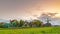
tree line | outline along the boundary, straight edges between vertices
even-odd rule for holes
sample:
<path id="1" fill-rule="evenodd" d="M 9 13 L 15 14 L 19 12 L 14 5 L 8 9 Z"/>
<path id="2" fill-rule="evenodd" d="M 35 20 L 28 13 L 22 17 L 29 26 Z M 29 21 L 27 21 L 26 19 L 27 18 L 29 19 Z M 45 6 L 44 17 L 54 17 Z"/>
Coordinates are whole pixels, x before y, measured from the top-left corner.
<path id="1" fill-rule="evenodd" d="M 19 20 L 19 21 L 15 19 L 14 20 L 10 20 L 10 22 L 8 23 L 1 22 L 0 24 L 0 28 L 11 28 L 22 27 L 50 27 L 51 25 L 51 23 L 49 23 L 43 24 L 43 22 L 39 20 L 35 20 L 29 21 Z"/>

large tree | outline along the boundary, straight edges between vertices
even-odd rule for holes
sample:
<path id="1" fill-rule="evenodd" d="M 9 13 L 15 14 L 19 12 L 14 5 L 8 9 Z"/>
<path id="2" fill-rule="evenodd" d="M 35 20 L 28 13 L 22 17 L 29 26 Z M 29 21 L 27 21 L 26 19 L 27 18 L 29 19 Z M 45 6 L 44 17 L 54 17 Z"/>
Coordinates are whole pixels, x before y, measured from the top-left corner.
<path id="1" fill-rule="evenodd" d="M 43 22 L 39 20 L 33 20 L 32 22 L 32 26 L 35 27 L 40 27 Z"/>
<path id="2" fill-rule="evenodd" d="M 19 23 L 19 27 L 22 27 L 24 25 L 25 21 L 24 20 L 20 20 Z"/>
<path id="3" fill-rule="evenodd" d="M 13 28 L 14 27 L 18 27 L 18 22 L 15 18 L 14 20 L 10 20 L 10 22 Z"/>

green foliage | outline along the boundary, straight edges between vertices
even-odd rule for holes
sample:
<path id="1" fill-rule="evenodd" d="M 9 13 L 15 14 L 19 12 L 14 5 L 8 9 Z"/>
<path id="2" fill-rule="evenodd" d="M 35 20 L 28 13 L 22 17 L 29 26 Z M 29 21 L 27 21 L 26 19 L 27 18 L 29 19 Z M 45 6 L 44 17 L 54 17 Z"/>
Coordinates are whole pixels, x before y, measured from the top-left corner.
<path id="1" fill-rule="evenodd" d="M 51 27 L 52 26 L 51 23 L 47 23 L 42 26 L 46 27 Z"/>
<path id="2" fill-rule="evenodd" d="M 15 19 L 14 20 L 10 20 L 10 24 L 5 23 L 1 23 L 0 26 L 0 28 L 6 27 L 5 28 L 11 27 L 13 28 L 22 27 L 42 27 L 43 22 L 39 20 L 33 20 L 30 22 L 22 20 L 19 21 Z M 43 25 L 44 27 L 48 26 L 48 27 L 52 25 L 49 23 L 47 23 Z"/>
<path id="3" fill-rule="evenodd" d="M 22 29 L 24 28 L 18 29 L 20 28 L 16 29 L 11 29 L 7 28 L 9 29 L 5 28 L 0 28 L 1 32 L 0 30 L 0 34 L 60 34 L 60 27 L 45 27 L 43 28 L 28 28 Z"/>
<path id="4" fill-rule="evenodd" d="M 19 27 L 22 27 L 24 25 L 25 21 L 24 20 L 20 20 L 19 25 Z"/>
<path id="5" fill-rule="evenodd" d="M 5 27 L 3 25 L 5 24 L 1 23 L 0 24 L 0 28 L 1 28 Z"/>
<path id="6" fill-rule="evenodd" d="M 25 27 L 23 26 L 30 27 L 40 27 L 42 23 L 40 20 L 34 20 L 30 23 L 27 21 L 21 20 L 18 22 L 17 20 L 13 20 L 11 21 L 12 27 L 23 27 L 21 26 Z"/>
<path id="7" fill-rule="evenodd" d="M 17 20 L 13 20 L 11 21 L 12 27 L 18 27 L 18 21 Z"/>
<path id="8" fill-rule="evenodd" d="M 36 20 L 32 21 L 32 24 L 37 26 L 35 27 L 40 27 L 42 23 L 42 22 L 38 20 Z"/>
<path id="9" fill-rule="evenodd" d="M 5 23 L 4 26 L 4 28 L 10 28 L 11 26 L 11 24 L 9 23 Z"/>

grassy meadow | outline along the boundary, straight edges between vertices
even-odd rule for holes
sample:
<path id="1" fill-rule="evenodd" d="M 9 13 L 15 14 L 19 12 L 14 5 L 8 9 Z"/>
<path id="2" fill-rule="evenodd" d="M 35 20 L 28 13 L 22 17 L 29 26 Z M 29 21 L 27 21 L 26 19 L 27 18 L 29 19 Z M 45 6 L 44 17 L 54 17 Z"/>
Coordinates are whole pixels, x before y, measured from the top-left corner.
<path id="1" fill-rule="evenodd" d="M 40 28 L 12 28 L 14 29 L 10 28 L 0 28 L 0 34 L 60 34 L 60 27 L 44 27 Z"/>

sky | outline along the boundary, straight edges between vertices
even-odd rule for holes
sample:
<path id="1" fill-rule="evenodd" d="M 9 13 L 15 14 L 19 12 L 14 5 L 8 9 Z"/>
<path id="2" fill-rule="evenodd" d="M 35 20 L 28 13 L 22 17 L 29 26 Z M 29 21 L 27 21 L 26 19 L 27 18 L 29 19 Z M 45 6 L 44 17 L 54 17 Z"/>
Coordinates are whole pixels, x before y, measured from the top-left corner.
<path id="1" fill-rule="evenodd" d="M 60 25 L 59 21 L 60 23 L 60 0 L 0 0 L 0 19 L 8 19 L 6 20 L 13 19 L 24 19 L 28 20 L 33 19 L 37 19 L 38 16 L 39 18 L 42 17 L 42 14 L 48 15 L 49 13 L 50 17 L 50 18 L 54 19 L 50 22 L 54 22 L 55 20 L 56 23 L 51 23 L 53 24 L 59 24 Z M 55 13 L 56 13 L 56 14 L 55 15 Z M 50 15 L 51 14 L 53 15 Z M 57 23 L 57 22 L 58 22 L 59 23 Z"/>

